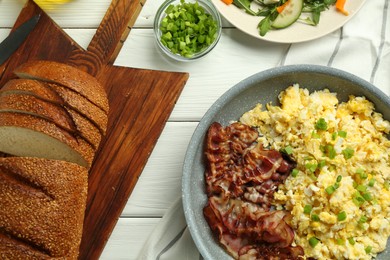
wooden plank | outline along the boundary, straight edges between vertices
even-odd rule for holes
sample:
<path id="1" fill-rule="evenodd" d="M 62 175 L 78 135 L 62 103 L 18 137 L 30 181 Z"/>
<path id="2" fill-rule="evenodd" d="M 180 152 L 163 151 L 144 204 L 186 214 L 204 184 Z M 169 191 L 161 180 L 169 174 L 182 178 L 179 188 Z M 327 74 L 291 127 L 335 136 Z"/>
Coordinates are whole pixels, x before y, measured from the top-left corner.
<path id="1" fill-rule="evenodd" d="M 122 213 L 121 217 L 161 217 L 171 205 L 181 194 L 181 188 L 182 166 L 189 141 L 198 123 L 196 122 L 168 122 L 161 135 L 151 155 L 149 160 L 144 169 L 142 174 L 139 179 L 137 185 L 134 189 Z"/>

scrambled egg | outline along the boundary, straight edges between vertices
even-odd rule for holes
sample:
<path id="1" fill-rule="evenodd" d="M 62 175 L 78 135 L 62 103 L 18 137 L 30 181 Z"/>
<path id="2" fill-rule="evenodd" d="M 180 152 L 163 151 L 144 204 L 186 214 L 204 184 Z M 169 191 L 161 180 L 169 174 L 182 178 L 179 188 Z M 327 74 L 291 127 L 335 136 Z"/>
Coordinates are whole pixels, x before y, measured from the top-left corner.
<path id="1" fill-rule="evenodd" d="M 370 259 L 386 248 L 387 239 L 390 235 L 390 142 L 387 137 L 390 131 L 390 123 L 374 110 L 374 105 L 364 97 L 350 96 L 349 101 L 340 104 L 335 93 L 325 90 L 311 93 L 297 84 L 289 87 L 279 95 L 281 106 L 266 105 L 266 111 L 260 104 L 243 115 L 239 121 L 258 128 L 261 134 L 259 140 L 264 146 L 287 152 L 297 163 L 297 167 L 275 194 L 276 207 L 280 209 L 284 208 L 292 213 L 291 225 L 295 231 L 295 243 L 303 247 L 307 258 L 312 257 L 318 259 Z"/>

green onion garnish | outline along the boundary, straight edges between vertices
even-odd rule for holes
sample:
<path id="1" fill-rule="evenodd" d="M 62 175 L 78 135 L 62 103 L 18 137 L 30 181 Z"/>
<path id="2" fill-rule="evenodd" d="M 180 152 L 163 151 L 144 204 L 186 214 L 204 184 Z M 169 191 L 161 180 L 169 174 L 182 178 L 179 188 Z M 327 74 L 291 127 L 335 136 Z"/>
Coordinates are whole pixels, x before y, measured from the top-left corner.
<path id="1" fill-rule="evenodd" d="M 343 131 L 338 131 L 338 136 L 343 137 L 341 138 L 346 138 L 347 134 L 347 132 Z"/>
<path id="2" fill-rule="evenodd" d="M 336 181 L 337 182 L 341 182 L 342 178 L 342 176 L 340 175 L 338 175 Z"/>
<path id="3" fill-rule="evenodd" d="M 331 186 L 329 186 L 324 190 L 326 191 L 328 195 L 330 195 L 334 193 L 336 189 L 335 188 L 332 184 Z"/>
<path id="4" fill-rule="evenodd" d="M 362 196 L 366 201 L 370 201 L 374 199 L 373 198 L 371 194 L 372 193 L 367 192 L 365 193 L 363 193 Z"/>
<path id="5" fill-rule="evenodd" d="M 359 207 L 365 202 L 365 199 L 361 196 L 359 192 L 356 192 L 354 195 L 353 199 L 352 199 L 355 205 Z"/>
<path id="6" fill-rule="evenodd" d="M 354 245 L 356 243 L 353 237 L 349 237 L 351 238 L 348 238 L 348 242 L 352 245 Z"/>
<path id="7" fill-rule="evenodd" d="M 358 221 L 358 223 L 366 223 L 368 219 L 366 216 L 362 215 Z"/>
<path id="8" fill-rule="evenodd" d="M 312 248 L 314 248 L 319 242 L 319 241 L 316 237 L 313 237 L 309 238 L 309 243 Z"/>
<path id="9" fill-rule="evenodd" d="M 312 206 L 308 204 L 307 203 L 304 207 L 304 210 L 303 210 L 305 214 L 310 214 L 311 210 L 312 210 Z"/>
<path id="10" fill-rule="evenodd" d="M 366 179 L 368 176 L 366 172 L 365 173 L 364 169 L 360 168 L 356 170 L 356 172 L 360 177 L 362 179 Z"/>
<path id="11" fill-rule="evenodd" d="M 375 179 L 373 178 L 369 180 L 368 186 L 373 187 L 375 183 Z"/>
<path id="12" fill-rule="evenodd" d="M 345 240 L 341 239 L 337 239 L 336 241 L 338 245 L 345 245 Z"/>
<path id="13" fill-rule="evenodd" d="M 371 253 L 372 249 L 372 247 L 371 246 L 367 246 L 365 249 L 365 251 L 367 254 Z"/>
<path id="14" fill-rule="evenodd" d="M 318 168 L 320 169 L 324 167 L 326 165 L 326 161 L 325 160 L 321 160 L 318 164 Z"/>
<path id="15" fill-rule="evenodd" d="M 328 126 L 327 123 L 324 118 L 321 118 L 316 122 L 315 127 L 316 129 L 321 130 L 327 130 Z"/>
<path id="16" fill-rule="evenodd" d="M 326 156 L 331 159 L 334 159 L 335 158 L 337 154 L 335 148 L 331 145 L 324 145 L 326 146 L 321 146 L 320 149 L 325 155 Z"/>
<path id="17" fill-rule="evenodd" d="M 320 137 L 320 136 L 317 132 L 313 131 L 312 130 L 312 135 L 311 133 L 312 138 L 317 139 L 321 138 Z"/>
<path id="18" fill-rule="evenodd" d="M 293 150 L 294 149 L 290 146 L 286 146 L 282 151 L 289 155 L 292 154 Z"/>
<path id="19" fill-rule="evenodd" d="M 345 148 L 347 149 L 342 150 L 342 154 L 343 154 L 345 159 L 349 159 L 353 157 L 354 153 L 354 150 L 350 148 Z"/>
<path id="20" fill-rule="evenodd" d="M 318 164 L 314 163 L 306 163 L 305 166 L 305 168 L 309 170 L 310 172 L 314 173 L 316 171 Z"/>
<path id="21" fill-rule="evenodd" d="M 311 216 L 311 220 L 316 221 L 320 221 L 320 219 L 318 215 L 316 214 L 312 214 Z"/>
<path id="22" fill-rule="evenodd" d="M 347 215 L 345 211 L 341 211 L 343 212 L 340 212 L 337 216 L 338 221 L 342 221 L 346 220 L 347 216 Z"/>
<path id="23" fill-rule="evenodd" d="M 297 177 L 297 176 L 299 172 L 297 169 L 293 169 L 291 173 L 291 174 L 293 177 Z"/>
<path id="24" fill-rule="evenodd" d="M 367 190 L 367 186 L 363 185 L 361 185 L 361 184 L 357 186 L 356 189 L 361 192 L 365 192 Z"/>

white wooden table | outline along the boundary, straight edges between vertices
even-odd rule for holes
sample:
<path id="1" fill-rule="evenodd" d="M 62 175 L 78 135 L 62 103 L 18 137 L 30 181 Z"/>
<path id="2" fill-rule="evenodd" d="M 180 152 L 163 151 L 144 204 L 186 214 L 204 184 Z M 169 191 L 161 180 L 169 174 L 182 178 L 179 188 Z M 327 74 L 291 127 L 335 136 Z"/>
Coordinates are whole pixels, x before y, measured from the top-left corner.
<path id="1" fill-rule="evenodd" d="M 164 0 L 147 0 L 114 65 L 161 70 L 189 72 L 190 76 L 169 120 L 112 234 L 100 259 L 136 259 L 143 244 L 160 219 L 175 199 L 181 196 L 181 183 L 182 165 L 187 145 L 196 126 L 203 115 L 216 99 L 235 84 L 249 76 L 263 70 L 282 65 L 286 62 L 286 54 L 292 46 L 288 44 L 279 44 L 262 41 L 246 35 L 223 20 L 224 27 L 222 36 L 214 51 L 203 59 L 193 63 L 179 63 L 168 60 L 159 53 L 155 45 L 153 31 L 153 21 L 155 12 Z M 110 0 L 74 0 L 55 9 L 47 9 L 48 14 L 77 42 L 83 47 L 87 47 L 110 3 Z M 24 0 L 0 0 L 0 41 L 7 36 L 23 6 Z M 380 50 L 384 57 L 381 61 L 390 64 L 389 30 L 390 26 L 382 26 L 390 14 L 386 13 L 378 13 L 379 27 L 387 33 L 384 37 L 385 45 L 381 47 L 381 41 L 371 48 Z M 361 76 L 359 68 L 344 66 L 337 59 L 331 61 L 341 68 Z M 339 32 L 334 32 L 333 38 L 336 43 L 339 38 Z M 379 66 L 379 76 L 372 80 L 374 84 L 376 79 L 384 75 L 380 70 L 384 68 Z M 389 95 L 390 91 L 390 79 L 385 79 L 389 84 L 385 89 Z M 387 0 L 374 0 L 383 5 Z M 369 61 L 369 66 L 373 67 L 376 61 Z M 308 62 L 302 58 L 301 62 Z M 334 65 L 329 63 L 321 65 Z M 370 79 L 369 75 L 365 78 Z"/>

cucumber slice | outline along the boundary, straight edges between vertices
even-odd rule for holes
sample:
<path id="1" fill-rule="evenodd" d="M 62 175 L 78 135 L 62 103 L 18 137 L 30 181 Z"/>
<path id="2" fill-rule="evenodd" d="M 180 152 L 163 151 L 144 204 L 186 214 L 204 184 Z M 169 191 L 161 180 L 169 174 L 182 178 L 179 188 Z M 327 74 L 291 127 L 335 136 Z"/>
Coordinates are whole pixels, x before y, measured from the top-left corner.
<path id="1" fill-rule="evenodd" d="M 279 13 L 275 20 L 273 22 L 271 26 L 274 28 L 279 29 L 285 28 L 289 26 L 295 22 L 299 17 L 301 14 L 303 6 L 303 0 L 288 0 L 288 2 L 286 2 L 286 5 L 281 13 Z"/>

